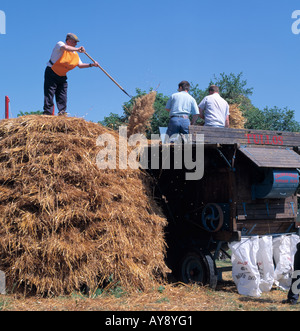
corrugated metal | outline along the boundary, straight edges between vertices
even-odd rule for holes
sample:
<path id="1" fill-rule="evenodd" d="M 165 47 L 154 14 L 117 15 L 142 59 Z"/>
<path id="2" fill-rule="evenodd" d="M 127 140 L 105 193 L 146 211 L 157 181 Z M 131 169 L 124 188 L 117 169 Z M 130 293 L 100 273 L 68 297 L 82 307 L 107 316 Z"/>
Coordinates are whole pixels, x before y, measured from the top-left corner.
<path id="1" fill-rule="evenodd" d="M 297 153 L 292 150 L 288 149 L 253 147 L 241 146 L 239 149 L 242 153 L 255 163 L 258 167 L 279 168 L 291 169 L 294 168 L 300 168 L 300 157 Z"/>

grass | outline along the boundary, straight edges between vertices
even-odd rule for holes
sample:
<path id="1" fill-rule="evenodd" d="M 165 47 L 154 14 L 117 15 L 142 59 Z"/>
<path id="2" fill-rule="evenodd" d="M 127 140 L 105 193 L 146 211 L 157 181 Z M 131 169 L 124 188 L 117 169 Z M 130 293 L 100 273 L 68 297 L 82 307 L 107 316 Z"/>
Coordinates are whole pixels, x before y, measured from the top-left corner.
<path id="1" fill-rule="evenodd" d="M 123 290 L 121 286 L 109 287 L 104 290 L 98 290 L 89 297 L 80 293 L 73 293 L 72 295 L 53 298 L 47 298 L 37 297 L 25 298 L 19 295 L 14 295 L 0 296 L 0 311 L 191 311 L 300 311 L 300 305 L 292 306 L 282 304 L 282 300 L 286 299 L 287 293 L 274 287 L 269 293 L 265 293 L 259 298 L 248 297 L 239 295 L 232 279 L 231 272 L 224 272 L 222 281 L 218 283 L 217 289 L 213 290 L 208 287 L 204 287 L 197 285 L 188 285 L 180 283 L 174 284 L 161 285 L 147 292 L 137 292 L 133 294 L 129 294 Z M 217 267 L 227 267 L 231 265 L 230 260 L 222 260 L 217 262 Z"/>
<path id="2" fill-rule="evenodd" d="M 100 294 L 91 298 L 78 293 L 66 297 L 48 298 L 35 297 L 27 298 L 15 295 L 0 296 L 0 310 L 5 311 L 300 311 L 300 305 L 294 306 L 284 305 L 280 302 L 286 298 L 287 293 L 283 291 L 273 288 L 271 292 L 265 293 L 259 298 L 252 298 L 238 295 L 234 282 L 230 278 L 230 273 L 224 273 L 224 281 L 220 283 L 215 291 L 209 288 L 196 285 L 174 284 L 164 285 L 145 293 L 138 292 L 130 295 L 119 289 L 115 291 L 99 293 Z"/>
<path id="3" fill-rule="evenodd" d="M 7 310 L 9 309 L 9 301 L 10 301 L 9 299 L 5 297 L 0 295 L 0 311 Z"/>

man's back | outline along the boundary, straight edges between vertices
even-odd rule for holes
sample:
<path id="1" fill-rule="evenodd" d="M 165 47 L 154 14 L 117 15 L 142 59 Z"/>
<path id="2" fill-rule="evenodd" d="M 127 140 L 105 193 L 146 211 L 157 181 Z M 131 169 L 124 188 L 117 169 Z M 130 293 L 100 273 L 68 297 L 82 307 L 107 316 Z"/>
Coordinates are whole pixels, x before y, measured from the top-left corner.
<path id="1" fill-rule="evenodd" d="M 199 106 L 200 109 L 204 110 L 205 124 L 205 126 L 207 126 L 224 127 L 226 123 L 226 119 L 229 115 L 229 106 L 226 100 L 225 100 L 217 93 L 215 93 L 208 96 L 203 99 Z"/>
<path id="2" fill-rule="evenodd" d="M 172 95 L 167 104 L 166 108 L 171 110 L 170 111 L 170 116 L 174 116 L 187 115 L 191 114 L 194 115 L 198 114 L 199 112 L 196 101 L 195 100 L 190 94 L 184 91 L 181 92 L 179 92 Z"/>
<path id="3" fill-rule="evenodd" d="M 189 117 L 191 113 L 193 116 L 193 122 L 200 116 L 199 111 L 196 100 L 189 94 L 190 87 L 190 83 L 187 81 L 181 81 L 178 86 L 178 93 L 173 94 L 168 101 L 166 106 L 166 110 L 170 113 L 170 119 L 168 127 L 167 134 L 170 137 L 180 134 L 184 134 L 184 135 L 189 133 L 189 127 L 191 123 Z"/>

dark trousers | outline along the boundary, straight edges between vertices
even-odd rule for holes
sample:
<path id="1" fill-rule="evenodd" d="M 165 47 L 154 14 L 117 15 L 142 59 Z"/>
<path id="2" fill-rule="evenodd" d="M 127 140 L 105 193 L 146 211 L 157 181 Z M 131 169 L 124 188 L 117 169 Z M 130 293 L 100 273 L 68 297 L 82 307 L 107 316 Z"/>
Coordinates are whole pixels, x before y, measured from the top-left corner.
<path id="1" fill-rule="evenodd" d="M 288 294 L 288 299 L 292 301 L 298 301 L 299 297 L 299 294 L 293 292 L 292 288 L 294 283 L 298 280 L 299 280 L 299 275 L 297 278 L 293 278 L 292 281 L 292 286 Z M 294 266 L 294 271 L 300 271 L 300 244 L 298 244 L 297 247 L 297 251 L 295 255 Z M 299 291 L 296 292 L 299 292 L 300 290 L 300 284 L 298 285 L 298 289 Z"/>
<path id="2" fill-rule="evenodd" d="M 59 112 L 64 112 L 67 108 L 67 91 L 68 85 L 66 76 L 62 77 L 57 75 L 48 65 L 45 71 L 44 90 L 44 115 L 52 115 L 53 108 L 54 102 L 53 100 L 55 95 L 57 107 Z"/>

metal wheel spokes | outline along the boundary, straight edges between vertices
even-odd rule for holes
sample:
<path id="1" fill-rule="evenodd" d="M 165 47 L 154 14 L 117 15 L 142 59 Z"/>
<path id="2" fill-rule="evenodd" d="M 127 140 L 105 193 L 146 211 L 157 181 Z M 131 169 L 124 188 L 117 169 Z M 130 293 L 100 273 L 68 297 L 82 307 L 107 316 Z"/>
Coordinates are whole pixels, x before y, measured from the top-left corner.
<path id="1" fill-rule="evenodd" d="M 222 209 L 218 204 L 212 203 L 206 205 L 202 212 L 202 224 L 207 231 L 212 232 L 216 232 L 220 230 L 222 228 L 224 220 L 223 210 Z"/>

